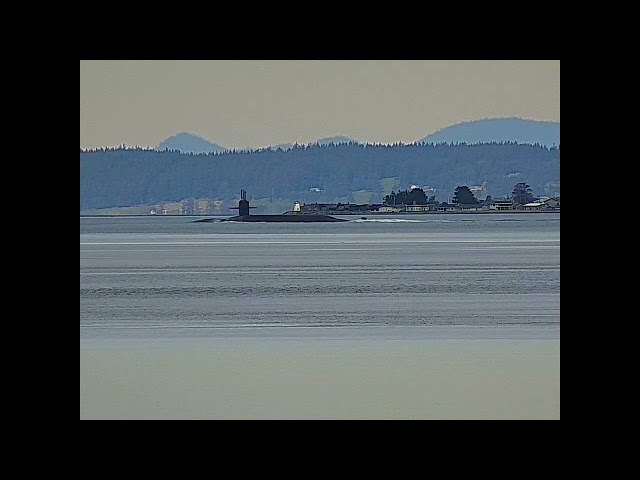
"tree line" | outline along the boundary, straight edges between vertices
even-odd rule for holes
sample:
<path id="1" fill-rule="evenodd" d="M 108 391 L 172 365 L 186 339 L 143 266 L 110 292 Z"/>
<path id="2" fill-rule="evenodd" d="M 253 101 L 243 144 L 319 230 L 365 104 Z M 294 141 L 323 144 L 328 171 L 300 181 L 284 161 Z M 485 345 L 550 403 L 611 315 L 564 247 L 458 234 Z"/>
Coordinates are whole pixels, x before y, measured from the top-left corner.
<path id="1" fill-rule="evenodd" d="M 419 187 L 397 192 L 393 191 L 384 197 L 383 204 L 391 206 L 394 205 L 410 205 L 415 204 L 419 205 L 436 204 L 435 195 L 429 196 L 425 193 L 423 189 Z M 515 205 L 522 205 L 535 201 L 535 197 L 530 186 L 523 182 L 515 184 L 509 198 Z M 453 204 L 468 205 L 479 204 L 480 200 L 476 198 L 474 194 L 468 186 L 456 186 L 451 202 Z M 491 196 L 487 196 L 484 200 L 486 202 L 491 200 Z M 439 202 L 443 204 L 447 202 Z"/>
<path id="2" fill-rule="evenodd" d="M 289 150 L 267 149 L 206 154 L 186 154 L 175 151 L 146 150 L 139 147 L 80 151 L 80 209 L 84 210 L 123 206 L 146 205 L 161 202 L 179 201 L 185 198 L 206 198 L 232 202 L 237 199 L 240 189 L 246 189 L 250 200 L 256 200 L 314 203 L 359 203 L 354 195 L 367 196 L 369 203 L 382 203 L 390 191 L 400 192 L 403 185 L 429 185 L 433 194 L 426 201 L 447 200 L 457 186 L 487 184 L 487 193 L 495 197 L 506 197 L 513 189 L 514 179 L 531 186 L 536 195 L 556 196 L 552 186 L 558 184 L 560 176 L 560 149 L 526 144 L 492 143 L 471 145 L 455 144 L 367 145 L 353 143 L 297 146 Z"/>

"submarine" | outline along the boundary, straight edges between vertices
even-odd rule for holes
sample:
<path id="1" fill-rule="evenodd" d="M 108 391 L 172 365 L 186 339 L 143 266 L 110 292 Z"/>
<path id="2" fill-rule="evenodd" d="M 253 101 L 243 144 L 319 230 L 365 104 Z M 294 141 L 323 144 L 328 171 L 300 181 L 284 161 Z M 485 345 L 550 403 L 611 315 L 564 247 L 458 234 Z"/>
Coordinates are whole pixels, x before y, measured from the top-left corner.
<path id="1" fill-rule="evenodd" d="M 249 202 L 246 198 L 246 190 L 241 190 L 241 198 L 238 207 L 230 207 L 239 209 L 239 215 L 228 218 L 226 221 L 243 222 L 345 222 L 345 219 L 339 219 L 328 215 L 310 214 L 305 214 L 301 213 L 299 204 L 296 204 L 293 211 L 286 212 L 282 214 L 273 214 L 251 215 L 249 210 L 256 207 L 250 207 Z"/>
<path id="2" fill-rule="evenodd" d="M 308 223 L 315 222 L 345 222 L 349 220 L 336 218 L 329 215 L 315 214 L 302 214 L 298 202 L 294 207 L 294 211 L 289 211 L 282 214 L 273 214 L 251 215 L 249 210 L 256 207 L 250 207 L 249 202 L 246 198 L 246 190 L 241 190 L 241 198 L 238 207 L 230 207 L 239 211 L 239 215 L 219 221 L 245 222 L 304 222 Z M 211 221 L 209 218 L 195 221 Z"/>

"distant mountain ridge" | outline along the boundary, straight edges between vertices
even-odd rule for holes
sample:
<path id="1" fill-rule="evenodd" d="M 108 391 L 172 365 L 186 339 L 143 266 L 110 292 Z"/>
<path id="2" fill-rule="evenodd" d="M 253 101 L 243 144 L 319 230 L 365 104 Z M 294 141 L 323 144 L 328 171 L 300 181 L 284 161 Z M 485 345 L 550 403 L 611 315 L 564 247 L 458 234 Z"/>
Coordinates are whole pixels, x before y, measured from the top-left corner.
<path id="1" fill-rule="evenodd" d="M 560 145 L 560 122 L 541 121 L 512 117 L 514 118 L 493 118 L 459 123 L 439 130 L 423 138 L 418 142 L 433 143 L 462 143 L 471 144 L 501 142 L 516 142 L 520 144 L 538 144 L 548 147 Z"/>
<path id="2" fill-rule="evenodd" d="M 332 144 L 336 145 L 352 143 L 356 143 L 360 144 L 363 143 L 350 137 L 339 135 L 318 139 L 315 143 L 319 145 L 327 145 Z"/>
<path id="3" fill-rule="evenodd" d="M 183 153 L 192 153 L 196 154 L 203 153 L 221 153 L 229 150 L 227 148 L 207 140 L 199 136 L 186 132 L 182 132 L 169 137 L 160 143 L 155 150 L 162 151 L 166 149 L 179 151 Z"/>
<path id="4" fill-rule="evenodd" d="M 464 143 L 468 144 L 512 142 L 550 147 L 560 145 L 560 122 L 542 121 L 513 117 L 511 118 L 490 118 L 459 123 L 443 128 L 416 141 L 416 143 Z M 195 154 L 206 153 L 221 153 L 233 150 L 207 140 L 201 137 L 187 132 L 183 132 L 171 136 L 162 141 L 155 150 L 162 151 L 166 149 Z M 325 146 L 330 144 L 337 145 L 353 143 L 363 144 L 363 142 L 344 135 L 336 135 L 319 139 L 308 144 Z M 271 150 L 281 150 L 286 151 L 291 149 L 298 143 L 284 143 L 267 147 Z M 249 148 L 240 148 L 235 150 L 254 150 Z"/>
<path id="5" fill-rule="evenodd" d="M 191 153 L 195 154 L 206 153 L 222 153 L 231 150 L 216 143 L 207 140 L 202 137 L 186 132 L 182 132 L 166 138 L 154 149 L 158 151 L 169 150 L 175 150 L 184 153 Z M 311 143 L 325 146 L 332 144 L 336 145 L 352 143 L 362 144 L 358 140 L 345 136 L 337 135 L 319 139 Z M 294 143 L 284 143 L 273 146 L 267 147 L 273 150 L 281 149 L 286 151 L 294 147 Z"/>

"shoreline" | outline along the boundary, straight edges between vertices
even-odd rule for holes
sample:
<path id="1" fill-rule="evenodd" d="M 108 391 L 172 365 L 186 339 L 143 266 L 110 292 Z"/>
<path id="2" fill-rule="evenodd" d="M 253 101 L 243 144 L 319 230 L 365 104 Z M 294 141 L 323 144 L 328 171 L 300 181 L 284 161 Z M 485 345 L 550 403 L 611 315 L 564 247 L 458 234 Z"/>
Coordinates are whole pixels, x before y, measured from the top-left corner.
<path id="1" fill-rule="evenodd" d="M 471 211 L 455 212 L 451 211 L 445 212 L 402 212 L 398 213 L 376 212 L 346 213 L 336 213 L 326 214 L 327 216 L 332 215 L 338 216 L 353 217 L 366 215 L 391 217 L 398 216 L 413 216 L 436 215 L 489 214 L 496 214 L 500 215 L 507 214 L 560 214 L 560 209 L 555 210 L 514 210 L 492 211 Z M 81 218 L 119 217 L 168 217 L 201 218 L 205 217 L 220 218 L 229 218 L 234 215 L 193 214 L 194 215 L 174 214 L 116 214 L 86 214 L 80 213 Z M 324 214 L 306 214 L 302 213 L 299 215 L 326 215 Z"/>
<path id="2" fill-rule="evenodd" d="M 422 343 L 434 341 L 539 340 L 560 340 L 560 323 L 547 325 L 498 325 L 494 326 L 480 325 L 385 326 L 350 327 L 304 326 L 239 326 L 203 327 L 189 328 L 177 327 L 136 329 L 111 327 L 100 329 L 80 326 L 80 341 L 89 343 L 94 342 L 132 342 L 185 342 L 250 341 L 269 343 L 312 342 L 322 343 L 335 342 L 343 343 L 352 342 L 379 344 L 388 342 L 407 343 Z"/>

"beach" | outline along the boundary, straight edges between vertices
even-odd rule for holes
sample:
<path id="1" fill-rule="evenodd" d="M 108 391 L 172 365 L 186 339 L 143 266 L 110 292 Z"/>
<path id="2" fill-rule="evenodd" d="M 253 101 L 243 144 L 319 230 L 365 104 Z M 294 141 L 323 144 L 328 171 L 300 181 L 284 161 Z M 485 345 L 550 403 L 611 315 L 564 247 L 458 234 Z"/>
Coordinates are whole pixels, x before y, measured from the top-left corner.
<path id="1" fill-rule="evenodd" d="M 498 332 L 485 332 L 486 339 L 476 331 L 473 338 L 448 334 L 428 339 L 428 332 L 419 333 L 411 338 L 395 338 L 387 333 L 366 340 L 340 337 L 340 331 L 318 337 L 284 337 L 279 333 L 260 338 L 156 340 L 83 341 L 81 351 L 81 419 L 183 419 L 206 420 L 279 419 L 340 420 L 345 419 L 400 420 L 423 419 L 560 419 L 560 341 L 552 335 L 520 333 L 513 338 L 490 338 Z"/>

